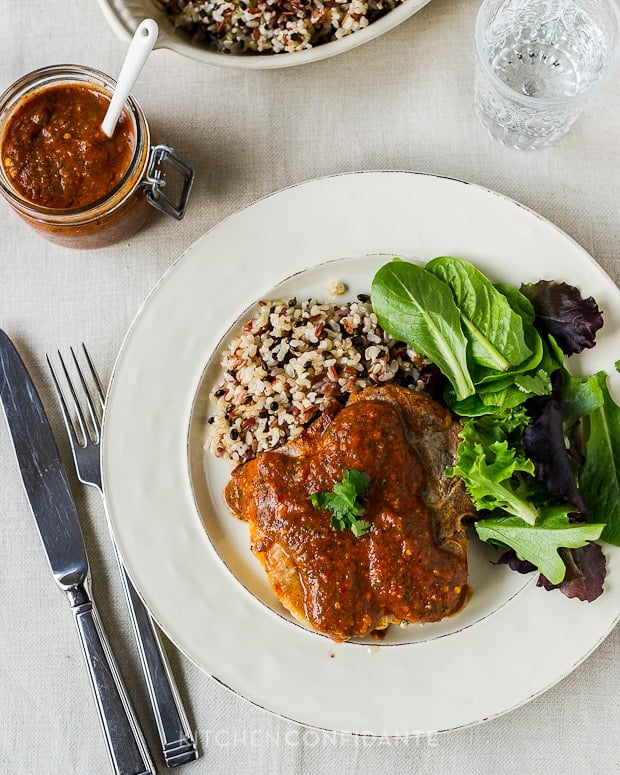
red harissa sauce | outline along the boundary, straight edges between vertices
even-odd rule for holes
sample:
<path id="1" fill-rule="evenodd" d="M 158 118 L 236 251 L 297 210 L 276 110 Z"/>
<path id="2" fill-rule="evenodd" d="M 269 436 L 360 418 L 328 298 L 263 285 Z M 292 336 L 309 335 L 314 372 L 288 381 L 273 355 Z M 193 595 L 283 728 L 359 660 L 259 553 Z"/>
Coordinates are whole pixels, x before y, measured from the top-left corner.
<path id="1" fill-rule="evenodd" d="M 19 194 L 34 205 L 57 210 L 71 210 L 85 207 L 104 197 L 114 189 L 129 167 L 135 149 L 135 138 L 131 121 L 126 114 L 122 113 L 112 138 L 108 138 L 101 130 L 101 124 L 109 104 L 109 97 L 96 89 L 79 84 L 59 84 L 43 88 L 26 97 L 12 114 L 2 140 L 2 162 L 9 181 Z"/>

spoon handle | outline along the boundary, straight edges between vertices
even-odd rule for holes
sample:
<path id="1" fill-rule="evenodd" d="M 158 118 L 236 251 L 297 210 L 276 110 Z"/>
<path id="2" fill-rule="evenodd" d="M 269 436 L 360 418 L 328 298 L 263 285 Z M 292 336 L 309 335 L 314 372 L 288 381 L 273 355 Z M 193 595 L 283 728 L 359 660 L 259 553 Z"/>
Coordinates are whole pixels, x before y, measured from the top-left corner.
<path id="1" fill-rule="evenodd" d="M 145 19 L 140 23 L 133 37 L 118 78 L 117 84 L 101 127 L 105 135 L 111 138 L 124 105 L 157 39 L 158 31 L 157 23 L 152 19 Z"/>

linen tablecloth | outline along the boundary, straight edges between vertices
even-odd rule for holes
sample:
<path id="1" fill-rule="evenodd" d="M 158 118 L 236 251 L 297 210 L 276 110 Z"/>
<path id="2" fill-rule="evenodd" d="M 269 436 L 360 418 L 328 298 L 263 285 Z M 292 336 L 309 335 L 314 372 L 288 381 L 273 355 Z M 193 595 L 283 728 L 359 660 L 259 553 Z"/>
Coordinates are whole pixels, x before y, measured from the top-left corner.
<path id="1" fill-rule="evenodd" d="M 106 381 L 125 333 L 150 289 L 181 252 L 213 225 L 257 198 L 297 182 L 333 173 L 373 169 L 422 171 L 471 181 L 508 195 L 550 219 L 584 247 L 617 282 L 620 278 L 618 203 L 620 199 L 620 71 L 614 75 L 565 139 L 551 149 L 529 153 L 509 150 L 491 141 L 480 127 L 473 111 L 473 26 L 478 0 L 435 0 L 394 31 L 340 57 L 300 68 L 263 72 L 213 68 L 160 49 L 153 54 L 133 91 L 161 137 L 196 166 L 196 183 L 187 216 L 181 223 L 161 216 L 128 242 L 99 251 L 74 252 L 45 242 L 26 227 L 0 201 L 0 324 L 16 342 L 43 396 L 67 462 L 71 462 L 44 362 L 44 353 L 85 341 Z M 334 738 L 278 718 L 244 701 L 204 674 L 170 646 L 169 656 L 197 734 L 202 757 L 183 769 L 190 775 L 316 775 L 398 773 L 604 773 L 620 772 L 620 632 L 617 628 L 569 677 L 527 705 L 481 725 L 447 733 L 406 739 Z M 80 649 L 65 599 L 53 584 L 24 496 L 6 428 L 0 427 L 0 553 L 0 772 L 7 775 L 108 773 L 109 767 Z M 53 63 L 81 63 L 117 75 L 126 47 L 107 26 L 95 0 L 0 2 L 0 91 L 29 70 Z M 92 568 L 95 594 L 161 771 L 161 762 L 103 513 L 98 496 L 74 486 Z M 371 201 L 346 214 L 348 218 L 372 218 Z"/>

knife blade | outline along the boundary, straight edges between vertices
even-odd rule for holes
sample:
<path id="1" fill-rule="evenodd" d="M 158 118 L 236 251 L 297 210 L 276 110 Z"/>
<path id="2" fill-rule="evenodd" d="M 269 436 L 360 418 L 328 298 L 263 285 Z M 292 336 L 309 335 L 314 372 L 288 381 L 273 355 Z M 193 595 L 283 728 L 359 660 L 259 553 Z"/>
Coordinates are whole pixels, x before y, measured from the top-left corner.
<path id="1" fill-rule="evenodd" d="M 35 387 L 13 343 L 4 331 L 0 329 L 0 398 L 11 437 L 25 490 L 52 573 L 58 585 L 67 593 L 80 638 L 113 770 L 118 775 L 151 775 L 154 770 L 145 740 L 114 659 L 97 611 L 90 597 L 87 583 L 89 566 L 77 513 L 65 471 L 45 412 Z"/>

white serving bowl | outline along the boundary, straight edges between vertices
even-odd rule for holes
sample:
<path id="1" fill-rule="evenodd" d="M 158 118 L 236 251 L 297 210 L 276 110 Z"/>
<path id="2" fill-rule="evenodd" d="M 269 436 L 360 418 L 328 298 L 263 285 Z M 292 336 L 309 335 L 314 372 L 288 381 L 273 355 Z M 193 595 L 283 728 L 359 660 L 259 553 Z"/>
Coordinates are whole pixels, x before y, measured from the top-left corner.
<path id="1" fill-rule="evenodd" d="M 268 53 L 232 54 L 220 52 L 206 45 L 192 42 L 188 36 L 177 30 L 164 13 L 160 12 L 150 0 L 99 0 L 99 4 L 107 20 L 119 37 L 129 40 L 140 22 L 146 17 L 155 18 L 161 30 L 155 48 L 166 48 L 185 56 L 209 64 L 226 67 L 252 69 L 276 69 L 304 64 L 328 58 L 352 49 L 392 29 L 426 5 L 431 0 L 405 0 L 398 6 L 364 28 L 342 38 L 297 52 L 272 54 Z"/>

